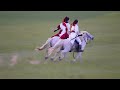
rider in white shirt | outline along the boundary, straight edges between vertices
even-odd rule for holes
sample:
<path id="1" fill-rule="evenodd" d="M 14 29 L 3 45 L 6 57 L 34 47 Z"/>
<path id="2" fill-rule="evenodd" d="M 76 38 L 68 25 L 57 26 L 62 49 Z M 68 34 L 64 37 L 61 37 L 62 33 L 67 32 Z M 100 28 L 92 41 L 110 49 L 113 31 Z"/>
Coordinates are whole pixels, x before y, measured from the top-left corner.
<path id="1" fill-rule="evenodd" d="M 80 33 L 80 31 L 78 25 L 78 20 L 77 19 L 75 20 L 74 21 L 71 26 L 71 32 L 69 36 L 69 39 L 72 39 L 74 40 L 71 40 L 71 42 L 73 45 L 75 40 L 76 40 L 79 45 L 78 50 L 82 49 L 81 48 L 81 41 L 79 37 Z M 72 38 L 76 38 L 74 39 Z"/>

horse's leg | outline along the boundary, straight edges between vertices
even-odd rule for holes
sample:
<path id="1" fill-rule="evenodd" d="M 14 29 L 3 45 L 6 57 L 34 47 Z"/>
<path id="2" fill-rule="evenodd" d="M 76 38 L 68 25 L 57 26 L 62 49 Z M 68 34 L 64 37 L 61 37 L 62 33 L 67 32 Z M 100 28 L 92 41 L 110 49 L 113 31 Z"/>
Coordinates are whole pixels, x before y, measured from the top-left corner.
<path id="1" fill-rule="evenodd" d="M 51 57 L 51 60 L 56 60 L 58 57 L 60 52 L 61 52 L 60 48 L 59 47 L 53 57 Z"/>
<path id="2" fill-rule="evenodd" d="M 62 50 L 60 54 L 59 60 L 62 60 L 65 56 L 66 54 L 64 50 Z"/>
<path id="3" fill-rule="evenodd" d="M 82 61 L 82 52 L 83 52 L 86 45 L 86 42 L 84 40 L 81 45 L 82 48 L 81 48 L 80 52 L 77 52 L 77 56 L 76 54 L 74 61 L 73 59 L 74 62 L 78 60 L 79 59 L 81 63 Z"/>
<path id="4" fill-rule="evenodd" d="M 51 40 L 51 38 L 47 38 L 49 39 L 40 47 L 36 49 L 41 50 L 45 49 L 50 42 Z"/>
<path id="5" fill-rule="evenodd" d="M 46 49 L 45 61 L 46 60 L 49 58 L 48 53 L 48 51 L 49 45 Z"/>
<path id="6" fill-rule="evenodd" d="M 48 49 L 48 56 L 50 56 L 54 51 L 62 46 L 63 40 L 61 39 L 59 39 L 54 46 Z"/>
<path id="7" fill-rule="evenodd" d="M 56 52 L 52 58 L 51 56 L 51 60 L 55 60 L 53 59 L 60 53 L 60 49 L 58 49 L 60 48 L 56 49 Z M 49 48 L 52 48 L 49 46 L 46 50 L 46 54 L 45 59 L 48 59 L 50 56 L 48 52 Z"/>
<path id="8" fill-rule="evenodd" d="M 82 64 L 82 52 L 78 52 L 75 58 L 77 61 L 79 59 Z"/>
<path id="9" fill-rule="evenodd" d="M 69 51 L 70 50 L 65 49 L 61 51 L 60 55 L 59 60 L 61 60 L 66 57 L 66 56 Z"/>
<path id="10" fill-rule="evenodd" d="M 66 57 L 68 52 L 70 51 L 72 47 L 71 43 L 64 43 L 64 50 L 61 51 L 61 57 L 59 59 L 61 60 Z"/>

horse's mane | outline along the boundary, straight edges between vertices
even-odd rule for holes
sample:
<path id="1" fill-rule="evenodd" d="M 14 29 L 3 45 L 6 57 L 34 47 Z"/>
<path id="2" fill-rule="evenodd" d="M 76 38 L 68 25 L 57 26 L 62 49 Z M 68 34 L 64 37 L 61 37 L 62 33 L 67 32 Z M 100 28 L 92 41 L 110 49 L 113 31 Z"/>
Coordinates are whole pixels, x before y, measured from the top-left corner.
<path id="1" fill-rule="evenodd" d="M 80 31 L 81 34 L 88 33 L 87 31 Z"/>

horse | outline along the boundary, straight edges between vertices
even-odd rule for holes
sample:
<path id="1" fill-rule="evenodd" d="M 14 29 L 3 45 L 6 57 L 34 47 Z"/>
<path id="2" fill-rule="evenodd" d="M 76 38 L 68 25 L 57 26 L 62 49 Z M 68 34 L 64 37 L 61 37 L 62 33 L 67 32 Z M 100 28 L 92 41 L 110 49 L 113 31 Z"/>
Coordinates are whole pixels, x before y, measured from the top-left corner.
<path id="1" fill-rule="evenodd" d="M 86 31 L 81 31 L 81 33 L 79 33 L 83 36 L 80 36 L 81 42 L 82 42 L 81 45 L 81 50 L 78 50 L 78 44 L 76 40 L 75 40 L 73 45 L 71 42 L 71 40 L 67 39 L 65 39 L 62 45 L 61 49 L 58 49 L 60 50 L 56 53 L 55 53 L 54 57 L 51 58 L 51 60 L 53 60 L 59 58 L 59 60 L 61 60 L 66 57 L 66 54 L 70 52 L 73 52 L 73 56 L 74 58 L 73 62 L 76 62 L 80 57 L 80 62 L 82 62 L 82 54 L 84 51 L 85 47 L 88 42 L 89 41 L 90 41 L 94 40 L 94 36 Z M 78 55 L 74 56 L 74 52 L 78 53 L 76 54 Z M 74 37 L 73 39 L 75 39 Z M 59 57 L 57 57 L 58 55 Z M 59 55 L 60 53 L 60 56 Z"/>
<path id="2" fill-rule="evenodd" d="M 80 37 L 80 38 L 82 42 L 81 46 L 82 44 L 81 50 L 78 50 L 78 42 L 77 44 L 76 40 L 72 46 L 71 40 L 67 39 L 65 39 L 63 45 L 59 48 L 56 50 L 56 52 L 52 58 L 51 56 L 51 60 L 54 60 L 56 58 L 57 60 L 58 57 L 56 56 L 59 56 L 59 60 L 61 60 L 67 56 L 65 55 L 69 52 L 73 52 L 73 54 L 74 60 L 72 61 L 75 61 L 80 58 L 81 61 L 82 59 L 82 52 L 84 52 L 84 49 L 86 45 L 88 42 L 89 41 L 93 40 L 94 38 L 95 37 L 86 31 L 82 31 L 79 33 L 83 35 L 81 36 Z M 48 53 L 48 49 L 54 46 L 55 44 L 59 39 L 59 37 L 58 36 L 54 36 L 54 37 L 48 39 L 45 44 L 43 48 L 41 49 L 39 49 L 39 47 L 34 50 L 40 50 L 40 51 L 44 49 L 46 49 L 46 54 L 45 59 L 48 59 L 49 57 Z M 74 56 L 74 52 L 78 53 L 77 54 L 76 57 Z M 73 39 L 75 39 L 74 37 Z"/>

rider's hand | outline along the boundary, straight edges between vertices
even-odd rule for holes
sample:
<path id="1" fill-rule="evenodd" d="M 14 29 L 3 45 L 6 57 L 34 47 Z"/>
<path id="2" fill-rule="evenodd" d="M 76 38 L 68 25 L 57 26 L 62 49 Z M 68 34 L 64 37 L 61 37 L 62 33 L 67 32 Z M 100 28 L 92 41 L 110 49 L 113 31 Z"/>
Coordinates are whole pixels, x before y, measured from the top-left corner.
<path id="1" fill-rule="evenodd" d="M 57 30 L 54 30 L 55 33 Z"/>
<path id="2" fill-rule="evenodd" d="M 82 34 L 81 34 L 77 36 L 82 36 Z"/>

